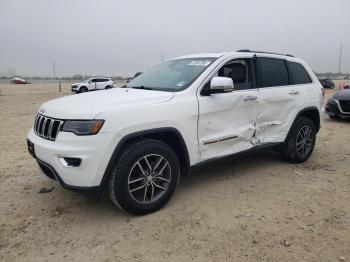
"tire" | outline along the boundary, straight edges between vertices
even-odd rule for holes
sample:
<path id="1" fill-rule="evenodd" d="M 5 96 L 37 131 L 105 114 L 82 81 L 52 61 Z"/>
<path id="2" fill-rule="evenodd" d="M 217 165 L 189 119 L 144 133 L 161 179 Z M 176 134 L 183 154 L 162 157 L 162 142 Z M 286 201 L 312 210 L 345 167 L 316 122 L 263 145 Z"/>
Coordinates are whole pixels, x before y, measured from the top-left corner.
<path id="1" fill-rule="evenodd" d="M 80 88 L 79 91 L 80 93 L 84 93 L 89 91 L 88 90 L 87 87 L 84 86 Z"/>
<path id="2" fill-rule="evenodd" d="M 295 163 L 300 163 L 305 161 L 309 158 L 313 151 L 315 145 L 316 139 L 316 128 L 312 120 L 308 118 L 304 117 L 300 117 L 294 122 L 284 143 L 282 153 L 285 159 L 290 162 Z"/>
<path id="3" fill-rule="evenodd" d="M 142 215 L 154 212 L 162 208 L 171 198 L 174 192 L 180 176 L 180 168 L 178 159 L 174 151 L 166 144 L 160 141 L 153 139 L 148 139 L 136 142 L 129 145 L 123 150 L 117 162 L 114 167 L 108 180 L 108 193 L 111 201 L 122 209 L 132 214 L 138 215 Z"/>
<path id="4" fill-rule="evenodd" d="M 113 87 L 109 85 L 104 88 L 106 89 L 111 89 Z"/>

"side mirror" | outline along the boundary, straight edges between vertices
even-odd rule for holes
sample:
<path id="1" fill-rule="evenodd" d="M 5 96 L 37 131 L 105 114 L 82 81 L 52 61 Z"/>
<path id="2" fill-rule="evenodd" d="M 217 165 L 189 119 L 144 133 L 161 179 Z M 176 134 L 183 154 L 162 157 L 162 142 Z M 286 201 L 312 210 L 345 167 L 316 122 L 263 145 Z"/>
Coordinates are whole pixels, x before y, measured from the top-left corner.
<path id="1" fill-rule="evenodd" d="M 210 83 L 210 93 L 219 93 L 232 92 L 234 89 L 233 79 L 226 77 L 213 77 Z"/>

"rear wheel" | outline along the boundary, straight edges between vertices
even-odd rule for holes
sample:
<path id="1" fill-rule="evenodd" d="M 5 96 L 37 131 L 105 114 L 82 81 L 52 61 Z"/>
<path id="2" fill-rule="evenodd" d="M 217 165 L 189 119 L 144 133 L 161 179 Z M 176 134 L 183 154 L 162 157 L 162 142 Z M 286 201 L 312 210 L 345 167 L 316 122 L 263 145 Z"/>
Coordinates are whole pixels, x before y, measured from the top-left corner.
<path id="1" fill-rule="evenodd" d="M 308 118 L 304 117 L 299 117 L 293 125 L 283 146 L 283 155 L 286 160 L 290 162 L 297 163 L 304 162 L 309 158 L 313 151 L 316 139 L 316 129 L 313 121 Z"/>
<path id="2" fill-rule="evenodd" d="M 79 91 L 81 92 L 79 93 L 84 93 L 88 91 L 87 87 L 83 86 L 84 87 L 81 87 Z"/>
<path id="3" fill-rule="evenodd" d="M 137 142 L 130 145 L 124 149 L 109 178 L 108 185 L 108 190 L 110 198 L 112 202 L 128 212 L 133 214 L 140 215 L 150 213 L 158 210 L 164 206 L 171 198 L 175 190 L 180 174 L 179 161 L 174 151 L 166 144 L 160 141 L 151 139 Z"/>

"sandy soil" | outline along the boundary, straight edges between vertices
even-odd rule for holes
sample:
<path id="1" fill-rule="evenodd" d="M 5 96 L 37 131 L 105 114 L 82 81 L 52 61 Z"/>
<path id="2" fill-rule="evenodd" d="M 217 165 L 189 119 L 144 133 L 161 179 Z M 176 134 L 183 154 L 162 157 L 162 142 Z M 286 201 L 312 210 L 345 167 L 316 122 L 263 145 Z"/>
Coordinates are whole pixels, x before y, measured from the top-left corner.
<path id="1" fill-rule="evenodd" d="M 58 96 L 57 85 L 43 84 L 16 86 L 2 84 L 0 98 L 0 200 L 0 261 L 203 261 L 350 261 L 350 121 L 332 121 L 325 115 L 313 155 L 306 163 L 294 165 L 284 162 L 277 153 L 267 151 L 224 161 L 211 166 L 196 170 L 181 180 L 176 193 L 167 206 L 157 213 L 141 217 L 136 217 L 123 213 L 105 197 L 100 203 L 54 186 L 53 192 L 41 194 L 37 192 L 43 187 L 50 188 L 54 185 L 42 176 L 26 148 L 26 134 L 32 125 L 35 113 L 41 103 Z M 64 85 L 64 94 L 69 94 L 69 87 Z M 328 97 L 334 90 L 327 90 Z"/>

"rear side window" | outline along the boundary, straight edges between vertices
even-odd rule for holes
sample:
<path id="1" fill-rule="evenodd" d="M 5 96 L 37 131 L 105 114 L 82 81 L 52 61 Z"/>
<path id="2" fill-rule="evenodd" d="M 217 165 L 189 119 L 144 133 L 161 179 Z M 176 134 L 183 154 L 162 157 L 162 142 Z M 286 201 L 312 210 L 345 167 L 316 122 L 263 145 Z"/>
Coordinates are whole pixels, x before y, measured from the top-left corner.
<path id="1" fill-rule="evenodd" d="M 301 64 L 293 62 L 287 62 L 288 69 L 289 75 L 289 80 L 291 85 L 304 84 L 311 83 L 312 81 L 309 75 L 305 69 Z"/>
<path id="2" fill-rule="evenodd" d="M 257 77 L 259 87 L 268 87 L 281 86 L 288 85 L 288 73 L 286 65 L 284 61 L 284 60 L 272 58 L 258 58 L 257 61 L 258 66 Z"/>

